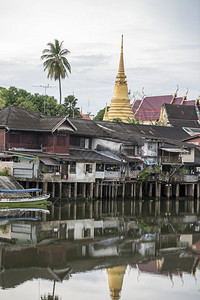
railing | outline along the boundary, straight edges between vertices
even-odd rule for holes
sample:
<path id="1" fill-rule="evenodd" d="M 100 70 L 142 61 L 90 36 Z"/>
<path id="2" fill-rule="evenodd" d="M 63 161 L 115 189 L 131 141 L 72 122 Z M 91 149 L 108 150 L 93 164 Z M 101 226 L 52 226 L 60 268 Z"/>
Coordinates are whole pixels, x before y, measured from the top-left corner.
<path id="1" fill-rule="evenodd" d="M 53 173 L 41 173 L 41 176 L 44 181 L 50 181 L 48 182 L 55 181 L 60 181 L 61 179 L 61 173 L 57 172 Z"/>
<path id="2" fill-rule="evenodd" d="M 163 156 L 162 159 L 162 163 L 178 163 L 176 164 L 182 163 L 182 159 L 179 157 L 175 157 Z"/>
<path id="3" fill-rule="evenodd" d="M 184 181 L 187 182 L 197 182 L 198 180 L 198 176 L 196 175 L 184 175 Z"/>
<path id="4" fill-rule="evenodd" d="M 126 174 L 127 177 L 133 178 L 137 178 L 139 175 L 141 171 L 139 170 L 128 170 Z"/>

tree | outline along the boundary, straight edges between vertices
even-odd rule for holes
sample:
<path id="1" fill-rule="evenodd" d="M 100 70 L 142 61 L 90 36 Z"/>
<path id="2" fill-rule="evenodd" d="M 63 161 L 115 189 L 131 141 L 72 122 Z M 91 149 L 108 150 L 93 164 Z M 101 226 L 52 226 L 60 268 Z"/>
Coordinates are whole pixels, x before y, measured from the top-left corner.
<path id="1" fill-rule="evenodd" d="M 63 46 L 63 40 L 61 43 L 56 39 L 55 38 L 54 43 L 48 43 L 49 49 L 44 49 L 42 53 L 44 54 L 41 57 L 42 60 L 46 60 L 43 62 L 44 70 L 44 71 L 48 70 L 48 74 L 47 77 L 51 79 L 57 80 L 59 81 L 59 85 L 60 105 L 61 103 L 62 96 L 61 89 L 61 79 L 64 79 L 67 75 L 68 77 L 68 72 L 71 73 L 71 67 L 66 57 L 66 55 L 70 53 L 70 51 L 62 48 Z"/>
<path id="2" fill-rule="evenodd" d="M 64 100 L 64 102 L 65 112 L 68 117 L 76 117 L 80 116 L 80 113 L 79 108 L 76 107 L 78 100 L 74 95 L 68 95 Z"/>
<path id="3" fill-rule="evenodd" d="M 103 109 L 101 109 L 93 119 L 93 120 L 102 121 L 105 113 L 105 108 Z M 109 106 L 108 105 L 107 110 L 109 110 Z"/>

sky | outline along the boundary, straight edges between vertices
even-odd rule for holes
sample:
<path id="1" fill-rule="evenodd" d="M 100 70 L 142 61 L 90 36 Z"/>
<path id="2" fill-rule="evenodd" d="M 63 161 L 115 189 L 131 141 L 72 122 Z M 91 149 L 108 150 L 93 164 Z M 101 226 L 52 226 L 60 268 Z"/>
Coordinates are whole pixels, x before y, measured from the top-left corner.
<path id="1" fill-rule="evenodd" d="M 63 98 L 73 93 L 78 100 L 77 106 L 83 108 L 83 113 L 90 112 L 94 115 L 108 103 L 109 105 L 113 95 L 113 91 L 119 64 L 121 35 L 124 34 L 124 61 L 128 87 L 131 92 L 131 103 L 133 92 L 138 98 L 144 88 L 145 95 L 157 95 L 174 94 L 178 84 L 179 88 L 178 96 L 184 96 L 188 88 L 188 100 L 194 100 L 200 95 L 200 0 L 103 0 L 99 1 L 89 0 L 0 0 L 1 5 L 0 17 L 0 86 L 8 88 L 12 86 L 24 89 L 32 93 L 49 94 L 59 100 L 58 82 L 47 78 L 47 72 L 44 72 L 42 59 L 40 59 L 43 49 L 47 48 L 47 43 L 52 42 L 56 39 L 63 42 L 63 46 L 70 51 L 68 58 L 72 71 L 67 78 L 62 81 Z M 49 88 L 43 88 L 49 84 Z"/>

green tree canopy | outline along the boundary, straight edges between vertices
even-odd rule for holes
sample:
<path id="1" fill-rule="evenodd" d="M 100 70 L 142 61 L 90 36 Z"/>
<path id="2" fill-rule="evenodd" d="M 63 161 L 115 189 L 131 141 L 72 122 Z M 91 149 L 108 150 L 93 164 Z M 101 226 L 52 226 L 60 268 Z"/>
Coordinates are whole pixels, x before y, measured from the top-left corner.
<path id="1" fill-rule="evenodd" d="M 80 113 L 79 109 L 76 107 L 78 100 L 74 95 L 70 95 L 66 97 L 63 104 L 57 104 L 57 101 L 54 97 L 46 95 L 41 95 L 37 93 L 36 94 L 32 94 L 26 91 L 27 90 L 18 89 L 15 87 L 11 87 L 8 89 L 0 87 L 0 109 L 10 106 L 19 106 L 28 111 L 41 112 L 39 113 L 48 115 L 57 116 L 62 116 L 79 117 Z"/>
<path id="2" fill-rule="evenodd" d="M 102 121 L 103 119 L 106 107 L 102 109 L 101 109 L 93 119 L 98 121 Z M 107 110 L 109 110 L 109 106 L 108 105 Z"/>
<path id="3" fill-rule="evenodd" d="M 76 117 L 80 116 L 80 113 L 79 108 L 76 107 L 78 100 L 79 99 L 76 99 L 74 95 L 71 95 L 67 96 L 64 100 L 64 105 L 66 113 L 67 116 L 72 117 Z"/>
<path id="4" fill-rule="evenodd" d="M 44 71 L 48 70 L 48 74 L 47 77 L 51 79 L 57 80 L 59 81 L 59 85 L 60 103 L 61 104 L 62 97 L 61 86 L 61 79 L 64 79 L 67 75 L 68 77 L 68 72 L 71 73 L 71 67 L 66 57 L 66 55 L 70 53 L 70 51 L 66 49 L 63 49 L 63 40 L 61 43 L 56 39 L 55 38 L 54 43 L 48 43 L 49 48 L 43 50 L 41 58 L 43 61 Z"/>

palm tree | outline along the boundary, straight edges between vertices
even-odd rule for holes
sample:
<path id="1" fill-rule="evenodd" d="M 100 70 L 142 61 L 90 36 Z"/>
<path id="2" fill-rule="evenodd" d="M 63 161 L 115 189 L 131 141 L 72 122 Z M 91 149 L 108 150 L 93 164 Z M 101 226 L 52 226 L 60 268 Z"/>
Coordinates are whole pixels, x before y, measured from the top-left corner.
<path id="1" fill-rule="evenodd" d="M 44 49 L 42 53 L 41 59 L 46 61 L 43 62 L 44 70 L 44 71 L 48 70 L 48 74 L 47 77 L 51 79 L 57 80 L 59 81 L 59 85 L 60 105 L 61 103 L 62 94 L 61 91 L 61 78 L 66 78 L 64 77 L 68 76 L 68 72 L 71 73 L 71 67 L 66 57 L 66 55 L 70 53 L 70 51 L 62 48 L 63 46 L 63 40 L 61 43 L 56 39 L 55 38 L 54 43 L 48 43 L 49 49 Z"/>

